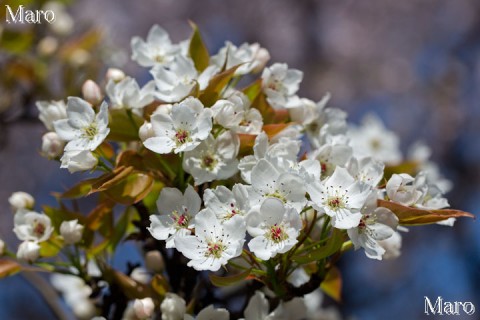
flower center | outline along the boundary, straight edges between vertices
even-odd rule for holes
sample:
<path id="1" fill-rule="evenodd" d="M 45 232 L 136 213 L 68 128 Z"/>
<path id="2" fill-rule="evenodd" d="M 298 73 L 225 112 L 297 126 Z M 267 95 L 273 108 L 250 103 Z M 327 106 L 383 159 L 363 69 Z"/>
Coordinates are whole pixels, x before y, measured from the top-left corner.
<path id="1" fill-rule="evenodd" d="M 186 208 L 184 208 L 184 213 L 180 214 L 177 210 L 173 211 L 171 216 L 174 221 L 175 226 L 177 229 L 186 228 L 188 227 L 189 219 L 189 217 L 188 212 Z"/>
<path id="2" fill-rule="evenodd" d="M 277 190 L 274 191 L 274 192 L 266 194 L 266 197 L 271 197 L 276 198 L 280 200 L 284 203 L 286 203 L 286 199 L 287 200 L 284 195 Z"/>
<path id="3" fill-rule="evenodd" d="M 283 225 L 274 224 L 269 230 L 267 236 L 267 238 L 276 243 L 287 240 L 288 238 L 288 234 L 285 232 L 284 227 Z"/>
<path id="4" fill-rule="evenodd" d="M 40 222 L 36 221 L 34 223 L 33 233 L 35 236 L 40 238 L 41 237 L 44 235 L 46 228 L 44 224 Z"/>
<path id="5" fill-rule="evenodd" d="M 210 155 L 207 155 L 203 157 L 202 162 L 202 167 L 207 169 L 212 170 L 216 165 L 218 161 L 214 157 Z"/>
<path id="6" fill-rule="evenodd" d="M 83 137 L 89 139 L 89 140 L 93 140 L 94 138 L 98 133 L 98 129 L 96 123 L 92 123 L 88 126 L 83 128 Z"/>
<path id="7" fill-rule="evenodd" d="M 327 205 L 333 210 L 337 210 L 345 207 L 345 205 L 342 198 L 336 196 L 334 197 L 330 197 L 327 201 Z"/>
<path id="8" fill-rule="evenodd" d="M 223 245 L 222 241 L 218 241 L 216 242 L 208 242 L 207 247 L 208 245 L 207 250 L 205 253 L 205 257 L 213 257 L 218 259 L 221 258 L 223 252 L 226 248 L 225 245 Z"/>
<path id="9" fill-rule="evenodd" d="M 233 217 L 238 214 L 242 214 L 241 210 L 240 210 L 237 208 L 236 208 L 234 203 L 230 203 L 230 208 L 225 215 L 223 219 L 226 220 L 228 220 L 232 218 Z"/>
<path id="10" fill-rule="evenodd" d="M 190 135 L 188 131 L 180 129 L 180 130 L 177 131 L 175 135 L 176 144 L 179 145 L 185 144 L 186 142 L 191 141 Z"/>

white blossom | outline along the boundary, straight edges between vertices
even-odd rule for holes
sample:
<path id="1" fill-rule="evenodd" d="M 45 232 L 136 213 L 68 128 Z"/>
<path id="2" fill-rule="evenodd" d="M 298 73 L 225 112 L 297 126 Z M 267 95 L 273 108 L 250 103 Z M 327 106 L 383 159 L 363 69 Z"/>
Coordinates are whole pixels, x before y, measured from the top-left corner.
<path id="1" fill-rule="evenodd" d="M 224 221 L 228 220 L 235 216 L 245 217 L 250 209 L 247 188 L 241 184 L 235 184 L 231 190 L 221 185 L 216 187 L 214 190 L 210 189 L 206 189 L 203 196 L 205 204 L 205 206 L 213 211 L 219 220 Z"/>
<path id="2" fill-rule="evenodd" d="M 50 218 L 44 214 L 39 213 L 32 211 L 27 211 L 19 210 L 15 215 L 14 224 L 14 228 L 13 230 L 18 238 L 21 240 L 26 241 L 43 242 L 49 239 L 53 231 Z"/>
<path id="3" fill-rule="evenodd" d="M 197 84 L 200 90 L 202 90 L 206 88 L 210 80 L 219 70 L 216 66 L 208 66 L 201 74 L 197 71 L 192 60 L 189 58 L 182 56 L 176 56 L 174 60 L 164 65 L 155 66 L 150 72 L 154 78 L 157 89 L 153 94 L 160 100 L 166 102 L 176 102 L 180 101 L 189 95 Z"/>
<path id="4" fill-rule="evenodd" d="M 301 106 L 301 100 L 294 94 L 298 91 L 299 85 L 303 77 L 303 72 L 295 69 L 288 69 L 287 64 L 276 63 L 271 66 L 263 70 L 262 77 L 262 85 L 268 101 L 271 104 L 273 108 L 278 109 L 293 108 Z"/>
<path id="5" fill-rule="evenodd" d="M 240 142 L 238 136 L 230 131 L 225 131 L 216 138 L 211 135 L 193 150 L 185 152 L 183 164 L 184 170 L 192 175 L 196 185 L 215 180 L 221 180 L 229 178 L 235 174 L 238 170 L 238 161 L 236 157 L 238 153 Z"/>
<path id="6" fill-rule="evenodd" d="M 57 133 L 52 131 L 53 132 L 48 132 L 43 135 L 42 140 L 42 147 L 41 151 L 42 155 L 50 159 L 53 159 L 60 156 L 63 152 L 65 144 L 65 141 L 61 139 L 60 138 Z"/>
<path id="7" fill-rule="evenodd" d="M 108 107 L 105 102 L 100 106 L 100 110 L 98 114 L 95 113 L 91 105 L 87 102 L 77 97 L 69 97 L 67 104 L 67 119 L 58 120 L 54 122 L 55 130 L 60 138 L 68 142 L 65 147 L 65 151 L 69 151 L 76 150 L 76 151 L 85 150 L 93 151 L 104 141 L 110 130 L 108 127 Z"/>
<path id="8" fill-rule="evenodd" d="M 135 315 L 140 319 L 145 319 L 150 318 L 153 314 L 155 306 L 153 300 L 149 297 L 145 297 L 147 298 L 139 299 L 135 299 L 133 304 L 133 308 L 135 312 Z"/>
<path id="9" fill-rule="evenodd" d="M 358 159 L 353 156 L 348 163 L 347 168 L 350 174 L 357 180 L 367 184 L 373 187 L 376 187 L 382 179 L 384 174 L 384 169 L 385 165 L 381 162 L 377 160 L 367 157 Z"/>
<path id="10" fill-rule="evenodd" d="M 118 82 L 125 78 L 126 75 L 125 74 L 122 70 L 115 68 L 109 68 L 107 71 L 105 76 L 108 81 L 111 80 L 115 82 Z"/>
<path id="11" fill-rule="evenodd" d="M 48 130 L 50 131 L 54 130 L 54 122 L 58 120 L 65 119 L 67 118 L 67 110 L 66 112 L 67 107 L 62 99 L 61 101 L 38 101 L 36 104 L 37 108 L 39 111 L 39 118 L 43 123 Z"/>
<path id="12" fill-rule="evenodd" d="M 312 203 L 315 209 L 325 213 L 332 218 L 332 225 L 337 228 L 342 229 L 350 229 L 359 225 L 362 215 L 359 211 L 365 203 L 370 192 L 370 187 L 355 180 L 348 172 L 345 168 L 337 167 L 331 176 L 324 180 L 315 182 L 307 185 L 307 190 L 310 195 Z"/>
<path id="13" fill-rule="evenodd" d="M 230 315 L 229 314 L 228 310 L 227 310 L 223 308 L 219 308 L 215 309 L 213 305 L 209 305 L 203 309 L 198 313 L 196 317 L 194 317 L 188 314 L 185 314 L 184 319 L 185 320 L 228 320 Z"/>
<path id="14" fill-rule="evenodd" d="M 172 60 L 176 55 L 180 53 L 180 46 L 176 44 L 172 44 L 169 35 L 164 29 L 157 25 L 154 25 L 150 30 L 145 41 L 137 36 L 133 37 L 131 41 L 132 53 L 132 60 L 136 61 L 140 65 L 144 67 L 150 67 L 159 64 L 164 64 Z"/>
<path id="15" fill-rule="evenodd" d="M 80 171 L 84 171 L 92 169 L 97 165 L 98 159 L 90 151 L 86 150 L 73 150 L 69 151 L 65 151 L 61 159 L 61 168 L 67 168 L 70 173 L 72 173 Z"/>
<path id="16" fill-rule="evenodd" d="M 203 140 L 207 139 L 212 128 L 211 110 L 204 108 L 202 103 L 196 98 L 189 97 L 180 103 L 173 106 L 171 115 L 161 112 L 155 114 L 150 118 L 155 136 L 147 139 L 144 142 L 145 147 L 157 153 L 163 154 L 173 152 L 177 153 L 192 150 L 200 144 Z"/>
<path id="17" fill-rule="evenodd" d="M 235 66 L 240 65 L 235 71 L 235 75 L 244 75 L 253 72 L 258 72 L 263 68 L 270 58 L 269 52 L 264 48 L 263 48 L 257 43 L 252 44 L 244 43 L 239 47 L 237 47 L 229 41 L 227 41 L 224 47 L 221 48 L 218 53 L 210 58 L 210 62 L 220 68 L 224 66 L 227 70 Z"/>
<path id="18" fill-rule="evenodd" d="M 388 181 L 386 185 L 386 192 L 390 200 L 401 204 L 406 206 L 410 206 L 416 203 L 422 196 L 422 191 L 417 189 L 417 186 L 415 182 L 415 178 L 407 174 L 393 174 Z"/>
<path id="19" fill-rule="evenodd" d="M 157 201 L 157 207 L 160 215 L 150 215 L 150 221 L 151 223 L 148 229 L 152 236 L 158 240 L 166 240 L 166 247 L 171 248 L 175 247 L 174 238 L 180 236 L 190 234 L 190 229 L 195 227 L 194 219 L 200 209 L 201 203 L 201 199 L 190 184 L 183 195 L 180 190 L 173 188 L 163 188 Z"/>
<path id="20" fill-rule="evenodd" d="M 335 170 L 336 166 L 345 167 L 347 163 L 352 157 L 352 149 L 350 146 L 342 144 L 326 143 L 320 147 L 309 154 L 308 157 L 312 159 L 316 159 L 320 162 L 321 168 L 321 173 L 322 177 L 330 176 Z"/>
<path id="21" fill-rule="evenodd" d="M 261 132 L 263 124 L 263 120 L 259 110 L 250 107 L 251 102 L 249 100 L 242 92 L 236 92 L 224 100 L 218 100 L 211 108 L 215 122 L 226 128 L 238 133 L 254 134 L 258 134 Z"/>
<path id="22" fill-rule="evenodd" d="M 78 276 L 61 274 L 56 273 L 50 277 L 50 281 L 55 289 L 61 293 L 66 303 L 72 310 L 76 317 L 83 319 L 91 319 L 96 313 L 96 308 L 93 300 L 90 299 L 90 295 L 92 294 L 92 290 L 90 286 L 86 284 L 84 280 Z"/>
<path id="23" fill-rule="evenodd" d="M 394 132 L 387 130 L 380 119 L 371 114 L 363 118 L 361 127 L 357 128 L 350 128 L 348 133 L 351 141 L 351 145 L 354 150 L 354 155 L 358 157 L 370 157 L 389 164 L 397 164 L 403 159 L 399 147 L 399 140 L 397 136 Z"/>
<path id="24" fill-rule="evenodd" d="M 39 257 L 40 255 L 40 248 L 39 244 L 35 241 L 32 241 L 26 240 L 20 244 L 16 255 L 17 259 L 20 261 L 31 263 L 35 262 Z"/>
<path id="25" fill-rule="evenodd" d="M 388 239 L 378 241 L 378 243 L 382 246 L 385 251 L 385 252 L 382 257 L 383 259 L 388 260 L 394 259 L 398 258 L 401 254 L 402 238 L 401 233 L 397 231 L 393 233 L 391 237 L 387 238 Z"/>
<path id="26" fill-rule="evenodd" d="M 153 129 L 153 125 L 149 122 L 145 121 L 143 125 L 139 128 L 139 137 L 141 140 L 143 142 L 149 138 L 154 137 L 155 135 L 155 133 Z"/>
<path id="27" fill-rule="evenodd" d="M 35 202 L 33 196 L 28 193 L 22 191 L 18 191 L 13 193 L 12 194 L 8 199 L 8 201 L 14 211 L 16 211 L 22 209 L 33 209 Z"/>
<path id="28" fill-rule="evenodd" d="M 263 202 L 258 211 L 254 210 L 247 216 L 247 228 L 248 232 L 253 238 L 248 244 L 249 249 L 260 259 L 267 260 L 275 256 L 279 253 L 284 253 L 291 249 L 297 242 L 298 235 L 302 227 L 302 223 L 298 212 L 292 208 L 286 208 L 280 200 L 272 198 L 273 199 L 267 199 Z"/>
<path id="29" fill-rule="evenodd" d="M 162 315 L 162 320 L 182 320 L 186 312 L 186 303 L 183 298 L 174 293 L 168 292 L 165 297 L 160 306 L 160 308 Z"/>
<path id="30" fill-rule="evenodd" d="M 93 104 L 97 104 L 101 102 L 103 98 L 100 87 L 94 81 L 89 79 L 90 80 L 85 81 L 83 85 L 82 86 L 82 94 L 85 100 Z"/>
<path id="31" fill-rule="evenodd" d="M 207 208 L 197 214 L 195 218 L 195 235 L 190 235 L 180 236 L 175 238 L 175 247 L 186 257 L 190 260 L 187 265 L 199 271 L 204 270 L 217 271 L 223 265 L 227 264 L 229 260 L 240 255 L 243 247 L 246 229 L 244 220 L 237 215 L 222 223 L 218 220 L 214 212 Z"/>
<path id="32" fill-rule="evenodd" d="M 115 82 L 110 79 L 106 86 L 106 90 L 113 108 L 118 109 L 140 109 L 151 103 L 153 100 L 153 91 L 156 84 L 152 81 L 149 82 L 141 89 L 135 79 L 128 77 L 126 77 L 119 82 Z"/>
<path id="33" fill-rule="evenodd" d="M 77 219 L 73 220 L 67 221 L 62 222 L 60 226 L 60 233 L 64 240 L 64 243 L 68 245 L 70 244 L 74 244 L 80 241 L 82 238 L 84 226 L 80 224 L 79 224 Z"/>

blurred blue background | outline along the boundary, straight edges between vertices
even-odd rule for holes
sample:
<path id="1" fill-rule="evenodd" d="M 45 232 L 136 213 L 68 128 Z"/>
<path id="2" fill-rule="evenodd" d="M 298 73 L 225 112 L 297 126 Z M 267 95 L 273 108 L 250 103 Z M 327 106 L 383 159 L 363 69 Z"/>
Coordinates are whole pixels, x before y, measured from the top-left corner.
<path id="1" fill-rule="evenodd" d="M 101 26 L 110 42 L 130 55 L 129 42 L 133 35 L 145 37 L 150 27 L 156 23 L 168 30 L 174 41 L 184 40 L 190 33 L 188 18 L 198 24 L 211 52 L 215 52 L 227 39 L 238 45 L 245 41 L 258 42 L 270 51 L 272 62 L 284 62 L 305 72 L 299 95 L 319 100 L 327 90 L 332 93 L 331 105 L 347 111 L 351 122 L 357 122 L 366 113 L 375 111 L 401 138 L 404 153 L 414 141 L 423 140 L 432 148 L 434 161 L 438 163 L 444 175 L 453 181 L 454 188 L 447 196 L 452 207 L 478 214 L 480 206 L 480 3 L 476 0 L 342 1 L 289 1 L 267 0 L 260 1 L 214 0 L 146 0 L 142 1 L 114 0 L 78 0 L 68 9 L 74 18 Z M 417 227 L 404 234 L 403 254 L 398 260 L 379 262 L 370 260 L 361 252 L 351 252 L 341 260 L 344 279 L 343 302 L 338 306 L 346 317 L 357 319 L 429 319 L 423 313 L 425 295 L 435 300 L 439 295 L 448 301 L 472 301 L 478 309 L 472 320 L 480 314 L 480 229 L 478 221 L 461 220 L 452 228 L 440 226 Z M 23 116 L 4 124 L 6 141 L 0 149 L 0 235 L 13 247 L 17 242 L 11 237 L 12 219 L 7 200 L 12 191 L 24 190 L 36 196 L 37 203 L 53 203 L 49 192 L 72 184 L 75 178 L 38 155 L 43 129 L 39 121 Z M 28 295 L 29 311 L 24 308 L 28 285 L 20 279 L 0 280 L 0 319 L 49 319 L 53 316 L 41 307 L 42 301 L 33 294 Z M 148 75 L 133 63 L 128 63 L 123 67 L 127 73 L 146 79 Z"/>

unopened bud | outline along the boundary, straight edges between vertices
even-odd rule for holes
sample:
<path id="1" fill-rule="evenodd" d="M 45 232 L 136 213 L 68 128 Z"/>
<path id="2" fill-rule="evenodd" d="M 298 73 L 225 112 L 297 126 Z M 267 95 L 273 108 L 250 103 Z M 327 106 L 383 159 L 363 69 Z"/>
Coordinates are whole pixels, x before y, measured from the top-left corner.
<path id="1" fill-rule="evenodd" d="M 155 307 L 153 300 L 149 297 L 142 299 L 135 299 L 133 307 L 137 318 L 142 319 L 150 318 L 153 314 Z"/>
<path id="2" fill-rule="evenodd" d="M 145 140 L 154 136 L 156 136 L 155 135 L 152 124 L 149 122 L 144 122 L 144 123 L 139 129 L 139 136 L 142 141 L 146 141 Z"/>
<path id="3" fill-rule="evenodd" d="M 154 250 L 152 251 L 148 251 L 145 255 L 145 265 L 146 269 L 154 273 L 162 273 L 165 267 L 165 263 L 162 255 L 159 250 Z"/>
<path id="4" fill-rule="evenodd" d="M 125 74 L 122 70 L 115 68 L 110 68 L 107 70 L 106 77 L 107 81 L 110 80 L 114 81 L 115 82 L 119 82 L 124 79 L 126 75 Z"/>
<path id="5" fill-rule="evenodd" d="M 19 192 L 14 192 L 9 198 L 8 200 L 14 212 L 15 211 L 22 209 L 33 209 L 35 202 L 34 198 L 29 194 L 25 192 L 21 191 L 17 191 Z"/>
<path id="6" fill-rule="evenodd" d="M 28 241 L 28 240 L 21 243 L 18 248 L 17 255 L 16 255 L 18 260 L 25 262 L 31 263 L 37 260 L 40 254 L 40 247 L 38 243 L 33 241 Z"/>
<path id="7" fill-rule="evenodd" d="M 146 284 L 150 281 L 150 275 L 147 271 L 147 270 L 142 267 L 138 267 L 131 271 L 130 277 L 134 280 L 141 283 Z"/>
<path id="8" fill-rule="evenodd" d="M 85 81 L 82 87 L 82 92 L 84 99 L 94 105 L 95 105 L 101 102 L 103 98 L 100 87 L 93 81 L 92 80 L 89 80 Z"/>
<path id="9" fill-rule="evenodd" d="M 60 233 L 64 239 L 64 243 L 68 245 L 69 244 L 74 244 L 78 242 L 82 239 L 83 231 L 84 227 L 80 223 L 79 225 L 78 220 L 72 220 L 70 221 L 65 221 L 61 223 L 60 228 Z"/>
<path id="10" fill-rule="evenodd" d="M 61 139 L 60 138 L 56 132 L 48 132 L 43 135 L 42 140 L 42 152 L 41 150 L 42 155 L 50 159 L 53 159 L 59 156 L 63 153 L 65 143 L 66 142 Z"/>

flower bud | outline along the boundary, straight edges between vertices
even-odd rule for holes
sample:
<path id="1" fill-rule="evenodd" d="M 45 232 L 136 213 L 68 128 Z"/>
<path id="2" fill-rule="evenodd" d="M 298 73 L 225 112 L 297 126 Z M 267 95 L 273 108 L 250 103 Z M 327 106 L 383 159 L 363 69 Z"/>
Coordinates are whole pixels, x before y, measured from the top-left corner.
<path id="1" fill-rule="evenodd" d="M 260 47 L 259 43 L 255 43 L 250 45 L 251 50 L 255 53 L 253 57 L 256 64 L 255 68 L 251 71 L 255 73 L 256 73 L 261 71 L 265 66 L 270 59 L 270 55 L 267 49 Z"/>
<path id="2" fill-rule="evenodd" d="M 49 56 L 51 55 L 57 50 L 58 46 L 58 41 L 55 37 L 49 36 L 42 38 L 37 47 L 37 50 L 39 54 L 45 56 Z"/>
<path id="3" fill-rule="evenodd" d="M 43 122 L 45 126 L 49 131 L 53 131 L 54 129 L 53 123 L 54 121 L 67 118 L 66 105 L 61 99 L 60 101 L 37 101 L 36 105 L 39 111 L 39 119 Z"/>
<path id="4" fill-rule="evenodd" d="M 144 141 L 147 139 L 155 136 L 155 133 L 154 133 L 152 124 L 149 122 L 144 122 L 144 123 L 139 129 L 139 136 L 142 141 Z"/>
<path id="5" fill-rule="evenodd" d="M 94 105 L 95 105 L 101 102 L 103 98 L 100 87 L 92 80 L 88 80 L 86 81 L 85 81 L 82 87 L 82 92 L 84 99 Z"/>
<path id="6" fill-rule="evenodd" d="M 160 273 L 164 270 L 165 266 L 165 263 L 162 255 L 159 250 L 154 250 L 152 251 L 148 251 L 145 255 L 145 265 L 146 269 L 154 273 Z"/>
<path id="7" fill-rule="evenodd" d="M 139 319 L 143 319 L 150 318 L 153 314 L 155 307 L 153 300 L 149 297 L 142 299 L 136 299 L 134 302 L 133 309 L 134 307 L 135 314 Z"/>
<path id="8" fill-rule="evenodd" d="M 136 281 L 141 283 L 145 284 L 149 283 L 151 277 L 150 276 L 150 275 L 145 268 L 141 267 L 136 267 L 138 268 L 133 269 L 130 275 L 131 278 Z"/>
<path id="9" fill-rule="evenodd" d="M 70 173 L 73 173 L 79 171 L 84 171 L 92 169 L 97 165 L 98 159 L 89 151 L 83 151 L 85 150 L 79 151 L 74 150 L 65 152 L 61 159 L 61 168 L 67 168 Z"/>
<path id="10" fill-rule="evenodd" d="M 19 191 L 20 192 L 15 192 L 10 196 L 8 200 L 10 204 L 12 207 L 13 211 L 16 211 L 22 209 L 33 209 L 35 202 L 34 198 L 29 194 L 25 192 Z"/>
<path id="11" fill-rule="evenodd" d="M 17 253 L 17 259 L 21 261 L 31 263 L 38 259 L 38 258 L 40 254 L 40 247 L 38 243 L 33 241 L 24 241 L 19 245 Z"/>
<path id="12" fill-rule="evenodd" d="M 125 74 L 122 70 L 115 68 L 110 68 L 107 70 L 106 77 L 107 81 L 110 80 L 114 81 L 115 82 L 119 82 L 124 79 L 126 75 Z"/>
<path id="13" fill-rule="evenodd" d="M 63 152 L 65 141 L 59 138 L 58 134 L 55 132 L 48 132 L 43 135 L 42 140 L 42 152 L 41 150 L 42 155 L 50 159 L 53 159 L 61 155 Z"/>
<path id="14" fill-rule="evenodd" d="M 82 238 L 84 226 L 80 224 L 79 224 L 77 219 L 74 220 L 66 221 L 65 221 L 61 223 L 60 228 L 60 233 L 62 236 L 66 245 L 78 243 Z"/>
<path id="15" fill-rule="evenodd" d="M 160 306 L 161 311 L 162 315 L 162 320 L 179 320 L 183 319 L 186 312 L 186 302 L 179 296 L 173 293 L 167 293 L 165 297 Z"/>
<path id="16" fill-rule="evenodd" d="M 5 252 L 5 243 L 1 238 L 0 240 L 0 256 L 2 256 Z"/>

